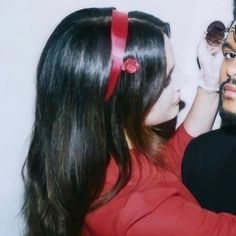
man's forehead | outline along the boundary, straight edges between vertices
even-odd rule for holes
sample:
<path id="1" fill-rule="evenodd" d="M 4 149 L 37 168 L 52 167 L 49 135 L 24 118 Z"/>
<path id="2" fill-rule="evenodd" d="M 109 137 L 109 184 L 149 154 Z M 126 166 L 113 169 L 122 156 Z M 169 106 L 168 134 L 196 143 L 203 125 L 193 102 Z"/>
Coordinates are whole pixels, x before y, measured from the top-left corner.
<path id="1" fill-rule="evenodd" d="M 235 18 L 232 24 L 231 23 L 230 30 L 233 26 L 234 28 L 236 24 L 236 20 Z"/>
<path id="2" fill-rule="evenodd" d="M 236 50 L 236 45 L 235 38 L 236 40 L 235 29 L 236 25 L 236 21 L 235 19 L 233 23 L 232 23 L 228 32 L 228 34 L 223 44 L 223 48 L 226 47 L 231 48 L 235 48 Z"/>

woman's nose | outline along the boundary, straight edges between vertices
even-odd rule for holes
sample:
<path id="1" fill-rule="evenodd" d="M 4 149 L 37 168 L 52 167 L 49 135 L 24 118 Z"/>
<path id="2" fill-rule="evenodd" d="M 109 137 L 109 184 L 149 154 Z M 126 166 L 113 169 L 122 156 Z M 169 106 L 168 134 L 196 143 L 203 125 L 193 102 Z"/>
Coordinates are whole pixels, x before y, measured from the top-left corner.
<path id="1" fill-rule="evenodd" d="M 180 70 L 176 67 L 175 67 L 172 73 L 173 83 L 173 89 L 176 91 L 180 91 L 181 86 L 182 82 L 182 76 Z"/>

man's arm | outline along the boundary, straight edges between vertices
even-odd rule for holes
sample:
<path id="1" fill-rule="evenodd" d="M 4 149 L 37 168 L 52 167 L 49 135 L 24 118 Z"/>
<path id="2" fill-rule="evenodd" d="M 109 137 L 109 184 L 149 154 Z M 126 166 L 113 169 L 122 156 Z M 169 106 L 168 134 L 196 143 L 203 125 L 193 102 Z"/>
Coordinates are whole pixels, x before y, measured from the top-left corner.
<path id="1" fill-rule="evenodd" d="M 199 87 L 197 91 L 197 94 L 194 101 L 192 106 L 184 122 L 184 126 L 188 133 L 193 137 L 199 136 L 199 135 L 208 131 L 211 130 L 218 108 L 219 98 L 219 94 L 216 92 L 209 92 Z"/>
<path id="2" fill-rule="evenodd" d="M 217 46 L 213 54 L 209 47 L 204 37 L 200 43 L 198 47 L 198 56 L 201 67 L 199 78 L 199 87 L 194 101 L 189 113 L 186 118 L 184 122 L 184 126 L 188 133 L 193 137 L 195 137 L 210 130 L 211 130 L 216 114 L 218 108 L 219 98 L 218 89 L 219 91 L 220 68 L 223 60 L 223 56 L 222 52 L 221 45 Z"/>

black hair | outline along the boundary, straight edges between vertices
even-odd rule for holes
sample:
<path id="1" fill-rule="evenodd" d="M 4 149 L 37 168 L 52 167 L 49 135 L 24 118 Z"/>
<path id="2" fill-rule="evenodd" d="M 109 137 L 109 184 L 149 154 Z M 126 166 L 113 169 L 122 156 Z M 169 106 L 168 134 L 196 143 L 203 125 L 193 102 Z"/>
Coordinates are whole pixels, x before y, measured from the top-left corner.
<path id="1" fill-rule="evenodd" d="M 164 33 L 169 35 L 169 26 L 157 18 L 148 14 L 140 12 L 129 12 L 129 24 L 127 44 L 124 57 L 134 57 L 140 62 L 140 70 L 135 74 L 121 73 L 118 85 L 112 97 L 108 102 L 104 102 L 104 94 L 111 67 L 111 46 L 110 37 L 112 8 L 91 8 L 77 11 L 66 17 L 56 28 L 48 40 L 41 55 L 37 71 L 37 91 L 35 119 L 29 151 L 23 170 L 23 175 L 25 183 L 25 202 L 23 210 L 26 221 L 25 236 L 72 236 L 81 234 L 86 214 L 109 201 L 129 180 L 131 173 L 131 159 L 127 142 L 126 135 L 128 136 L 134 147 L 152 159 L 155 151 L 152 147 L 153 139 L 158 140 L 151 128 L 146 126 L 144 121 L 146 116 L 161 94 L 165 86 L 166 76 L 166 60 L 164 42 Z M 118 181 L 109 192 L 101 195 L 104 185 L 107 167 L 111 158 L 115 159 L 120 172 Z M 159 165 L 164 166 L 166 162 L 161 158 L 154 161 Z"/>

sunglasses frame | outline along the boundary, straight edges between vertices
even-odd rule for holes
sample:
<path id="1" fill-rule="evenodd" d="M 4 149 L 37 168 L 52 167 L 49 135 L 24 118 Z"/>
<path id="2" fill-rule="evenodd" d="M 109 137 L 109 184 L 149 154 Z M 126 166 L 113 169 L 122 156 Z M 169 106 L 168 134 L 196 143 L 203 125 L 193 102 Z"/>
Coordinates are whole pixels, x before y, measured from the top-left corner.
<path id="1" fill-rule="evenodd" d="M 233 36 L 235 43 L 236 41 L 236 20 L 234 20 L 234 21 L 231 25 L 228 31 L 228 35 L 230 32 L 233 32 Z"/>
<path id="2" fill-rule="evenodd" d="M 219 21 L 213 21 L 213 22 L 209 24 L 205 33 L 206 35 L 206 39 L 209 45 L 214 46 L 218 46 L 218 45 L 223 43 L 226 37 L 226 34 L 225 34 L 228 30 L 225 26 L 223 22 Z M 222 38 L 223 39 L 218 39 L 219 35 L 219 33 L 223 33 Z M 215 33 L 216 35 L 216 36 L 214 35 Z M 218 38 L 217 36 L 218 33 Z"/>

